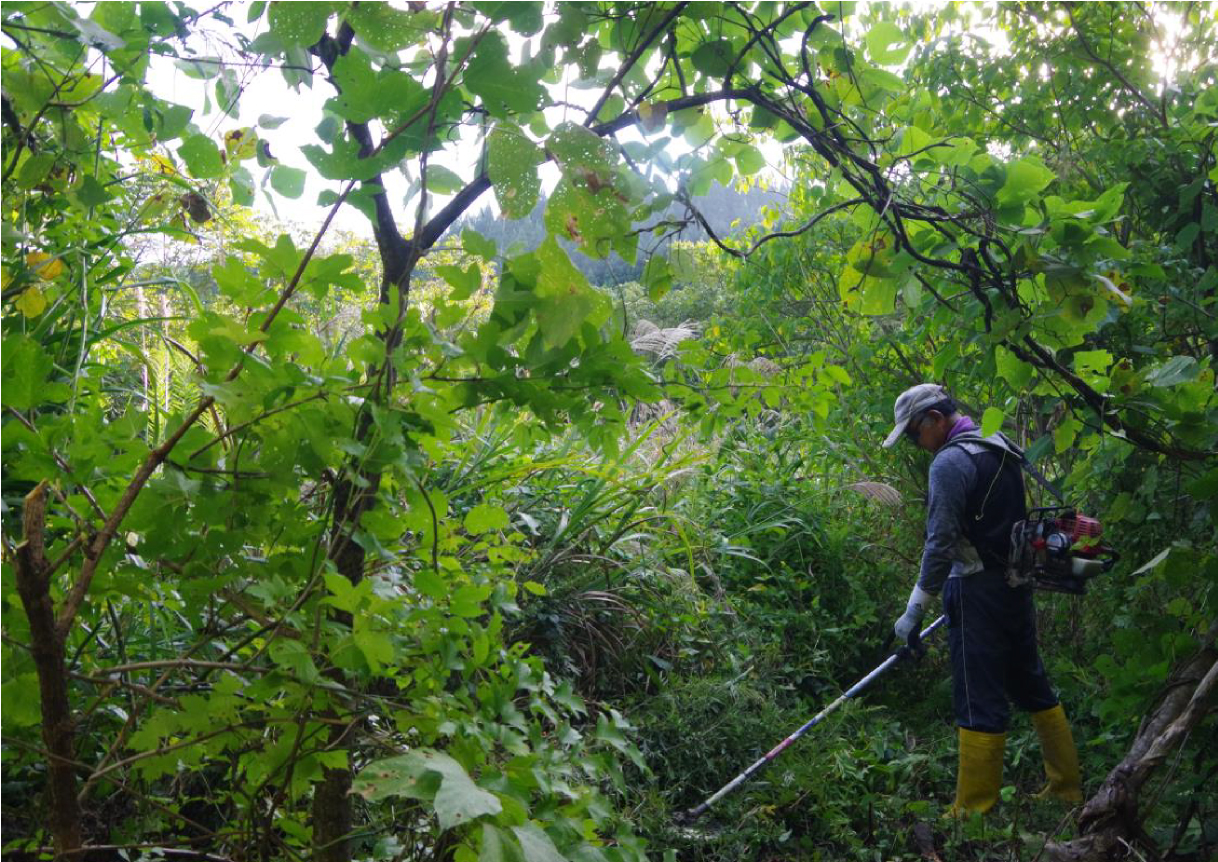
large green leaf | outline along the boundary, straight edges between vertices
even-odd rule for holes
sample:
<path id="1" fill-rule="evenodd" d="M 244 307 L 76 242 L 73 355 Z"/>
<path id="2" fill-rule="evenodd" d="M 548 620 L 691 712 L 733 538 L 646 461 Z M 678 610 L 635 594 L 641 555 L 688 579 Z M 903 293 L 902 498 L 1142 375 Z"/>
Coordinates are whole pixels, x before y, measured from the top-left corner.
<path id="1" fill-rule="evenodd" d="M 1146 382 L 1155 387 L 1166 387 L 1197 380 L 1199 369 L 1196 359 L 1190 356 L 1174 356 L 1162 364 L 1154 368 L 1146 374 Z"/>
<path id="2" fill-rule="evenodd" d="M 548 238 L 535 252 L 540 268 L 535 291 L 540 300 L 535 311 L 544 342 L 549 347 L 560 347 L 576 334 L 586 319 L 597 326 L 607 318 L 608 303 L 605 297 L 589 285 L 586 278 L 572 263 L 569 257 L 552 236 Z"/>
<path id="3" fill-rule="evenodd" d="M 324 33 L 328 19 L 339 4 L 328 2 L 289 2 L 271 2 L 268 15 L 272 33 L 286 45 L 299 44 L 307 47 L 316 43 Z"/>
<path id="4" fill-rule="evenodd" d="M 398 796 L 426 800 L 434 792 L 433 805 L 441 829 L 446 830 L 483 816 L 499 814 L 504 808 L 496 796 L 478 787 L 460 763 L 442 752 L 420 749 L 403 756 L 374 762 L 363 769 L 353 783 L 352 790 L 372 801 Z M 433 789 L 425 777 L 428 772 L 440 777 L 438 789 Z"/>
<path id="5" fill-rule="evenodd" d="M 895 24 L 889 21 L 880 21 L 869 30 L 866 36 L 866 42 L 869 54 L 873 62 L 883 65 L 894 65 L 903 62 L 912 47 L 905 33 Z"/>
<path id="6" fill-rule="evenodd" d="M 505 117 L 513 113 L 525 113 L 537 110 L 545 99 L 545 90 L 539 82 L 540 68 L 535 76 L 530 69 L 512 64 L 509 58 L 507 44 L 503 36 L 497 31 L 491 31 L 480 42 L 464 74 L 463 83 L 469 91 L 482 99 L 483 104 L 492 116 Z"/>
<path id="7" fill-rule="evenodd" d="M 544 218 L 546 227 L 549 232 L 566 240 L 580 244 L 582 250 L 591 257 L 602 258 L 608 256 L 613 247 L 613 241 L 630 230 L 630 215 L 615 189 L 603 186 L 592 192 L 588 184 L 564 176 L 547 202 Z"/>
<path id="8" fill-rule="evenodd" d="M 327 103 L 327 107 L 339 116 L 354 122 L 366 122 L 377 117 L 411 117 L 427 103 L 428 96 L 423 86 L 406 73 L 395 69 L 374 70 L 367 54 L 357 48 L 353 48 L 335 61 L 333 76 L 341 93 Z"/>
<path id="9" fill-rule="evenodd" d="M 178 154 L 182 159 L 191 175 L 200 179 L 208 179 L 220 176 L 224 170 L 224 161 L 220 150 L 216 143 L 206 136 L 201 134 L 193 134 L 178 148 Z"/>
<path id="10" fill-rule="evenodd" d="M 522 218 L 530 213 L 539 199 L 541 184 L 536 167 L 544 161 L 544 152 L 518 127 L 508 122 L 499 122 L 488 137 L 487 171 L 495 191 L 496 199 L 503 214 L 509 218 Z"/>
<path id="11" fill-rule="evenodd" d="M 279 194 L 292 199 L 300 197 L 304 190 L 306 179 L 306 171 L 284 165 L 276 165 L 271 169 L 270 180 L 271 185 Z"/>
<path id="12" fill-rule="evenodd" d="M 46 381 L 53 369 L 53 360 L 38 343 L 26 336 L 18 334 L 4 338 L 0 363 L 3 369 L 0 375 L 4 384 L 0 388 L 0 400 L 5 405 L 17 410 L 28 410 L 47 400 Z"/>
<path id="13" fill-rule="evenodd" d="M 480 287 L 482 276 L 481 270 L 477 263 L 471 263 L 464 269 L 455 265 L 441 265 L 436 268 L 436 273 L 442 277 L 454 289 L 449 295 L 450 300 L 463 300 L 469 298 Z"/>
<path id="14" fill-rule="evenodd" d="M 735 57 L 736 51 L 731 41 L 723 39 L 703 43 L 692 53 L 691 62 L 697 70 L 711 77 L 722 77 L 730 70 Z"/>
<path id="15" fill-rule="evenodd" d="M 464 528 L 473 535 L 493 530 L 500 530 L 506 528 L 509 522 L 506 511 L 501 507 L 483 503 L 475 506 L 468 511 L 464 519 Z"/>
<path id="16" fill-rule="evenodd" d="M 560 853 L 550 837 L 536 825 L 530 823 L 523 826 L 512 827 L 513 832 L 520 843 L 524 857 L 529 862 L 567 862 L 567 858 Z"/>
<path id="17" fill-rule="evenodd" d="M 436 11 L 396 9 L 386 2 L 364 2 L 354 4 L 344 15 L 360 39 L 377 50 L 388 52 L 395 52 L 419 41 L 427 30 L 435 26 L 440 17 Z"/>
<path id="18" fill-rule="evenodd" d="M 546 143 L 546 148 L 566 174 L 583 178 L 596 177 L 603 184 L 607 181 L 617 159 L 613 146 L 591 130 L 574 123 L 566 122 L 557 126 Z"/>
<path id="19" fill-rule="evenodd" d="M 1037 196 L 1056 176 L 1036 157 L 1027 157 L 1006 166 L 1006 180 L 998 194 L 998 201 L 1003 204 L 1027 202 Z"/>

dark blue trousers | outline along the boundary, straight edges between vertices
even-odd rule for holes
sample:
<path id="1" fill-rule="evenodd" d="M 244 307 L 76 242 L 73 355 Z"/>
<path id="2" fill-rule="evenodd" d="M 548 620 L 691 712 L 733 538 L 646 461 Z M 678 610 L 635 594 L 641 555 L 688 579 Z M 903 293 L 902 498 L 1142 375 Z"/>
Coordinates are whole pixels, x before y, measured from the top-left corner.
<path id="1" fill-rule="evenodd" d="M 1051 708 L 1059 702 L 1049 682 L 1038 652 L 1032 586 L 1012 588 L 1006 583 L 1005 572 L 995 570 L 947 580 L 943 592 L 943 607 L 948 619 L 948 636 L 953 675 L 953 697 L 956 722 L 961 728 L 990 733 L 1006 732 L 1013 702 L 1019 709 L 1033 712 Z"/>

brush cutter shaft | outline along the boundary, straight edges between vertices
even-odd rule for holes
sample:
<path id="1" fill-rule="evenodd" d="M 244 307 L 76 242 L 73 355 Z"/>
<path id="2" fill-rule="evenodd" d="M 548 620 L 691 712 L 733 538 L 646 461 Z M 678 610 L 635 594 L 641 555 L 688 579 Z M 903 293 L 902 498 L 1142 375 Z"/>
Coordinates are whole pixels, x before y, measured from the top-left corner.
<path id="1" fill-rule="evenodd" d="M 806 723 L 791 734 L 735 778 L 701 804 L 686 813 L 684 819 L 690 821 L 694 820 L 749 779 L 762 768 L 777 757 L 810 729 L 839 708 L 845 701 L 858 695 L 901 660 L 904 654 L 901 650 L 890 656 Z M 921 638 L 925 639 L 946 622 L 946 616 L 941 616 L 921 632 Z"/>

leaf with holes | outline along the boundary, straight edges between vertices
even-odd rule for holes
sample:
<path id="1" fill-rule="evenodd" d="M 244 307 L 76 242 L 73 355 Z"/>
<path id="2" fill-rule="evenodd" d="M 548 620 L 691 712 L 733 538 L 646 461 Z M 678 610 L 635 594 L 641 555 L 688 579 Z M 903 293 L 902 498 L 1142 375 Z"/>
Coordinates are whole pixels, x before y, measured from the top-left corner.
<path id="1" fill-rule="evenodd" d="M 541 187 L 541 183 L 536 167 L 544 161 L 542 150 L 518 127 L 513 124 L 500 122 L 494 129 L 488 139 L 487 170 L 500 208 L 505 216 L 513 219 L 522 218 L 530 213 L 538 201 Z"/>

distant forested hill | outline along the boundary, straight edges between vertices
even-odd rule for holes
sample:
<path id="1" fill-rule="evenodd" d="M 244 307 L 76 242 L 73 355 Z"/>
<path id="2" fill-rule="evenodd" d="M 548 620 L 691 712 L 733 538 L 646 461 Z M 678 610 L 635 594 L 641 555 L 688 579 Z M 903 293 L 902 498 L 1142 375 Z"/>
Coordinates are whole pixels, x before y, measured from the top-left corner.
<path id="1" fill-rule="evenodd" d="M 737 235 L 761 221 L 765 207 L 785 208 L 787 197 L 786 189 L 765 189 L 755 186 L 743 191 L 715 184 L 707 195 L 692 200 L 718 237 Z M 454 237 L 467 227 L 495 241 L 501 251 L 509 254 L 514 247 L 517 253 L 536 248 L 547 236 L 543 218 L 548 199 L 543 197 L 529 216 L 516 220 L 506 219 L 487 207 L 456 222 L 448 233 Z M 616 284 L 639 279 L 646 258 L 642 253 L 634 263 L 627 263 L 615 253 L 604 259 L 593 259 L 575 250 L 573 246 L 569 248 L 574 263 L 593 284 Z M 707 239 L 709 235 L 696 220 L 690 220 L 676 235 L 664 238 L 661 248 L 672 240 L 695 241 Z M 683 204 L 674 201 L 663 214 L 647 218 L 647 224 L 685 221 L 689 216 Z M 640 242 L 640 249 L 650 249 L 663 235 L 651 234 Z"/>

